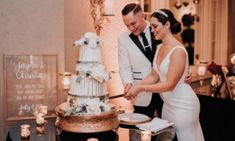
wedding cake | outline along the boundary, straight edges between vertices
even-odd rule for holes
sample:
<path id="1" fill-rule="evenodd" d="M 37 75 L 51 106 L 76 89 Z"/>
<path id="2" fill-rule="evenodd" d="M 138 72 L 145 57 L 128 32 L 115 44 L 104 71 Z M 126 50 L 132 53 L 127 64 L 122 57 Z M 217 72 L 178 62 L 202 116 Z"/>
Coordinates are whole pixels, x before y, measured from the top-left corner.
<path id="1" fill-rule="evenodd" d="M 63 130 L 75 132 L 89 132 L 106 131 L 118 127 L 119 122 L 117 117 L 119 109 L 114 105 L 108 103 L 108 95 L 106 87 L 106 81 L 110 79 L 110 75 L 105 69 L 104 65 L 102 64 L 101 49 L 102 43 L 101 38 L 94 33 L 90 32 L 86 32 L 84 36 L 74 42 L 74 46 L 80 47 L 80 52 L 78 61 L 76 67 L 76 74 L 71 76 L 71 81 L 70 88 L 68 92 L 67 102 L 63 103 L 56 107 L 56 111 L 58 118 L 56 125 Z"/>
<path id="2" fill-rule="evenodd" d="M 80 47 L 80 52 L 79 59 L 76 66 L 76 70 L 77 74 L 71 76 L 71 84 L 68 97 L 68 102 L 72 110 L 68 114 L 75 111 L 75 114 L 99 114 L 102 112 L 110 110 L 106 100 L 107 94 L 106 85 L 105 81 L 109 80 L 109 73 L 106 72 L 103 63 L 102 65 L 101 52 L 101 48 L 102 42 L 100 38 L 95 34 L 91 32 L 87 32 L 83 37 L 75 41 L 74 46 Z"/>

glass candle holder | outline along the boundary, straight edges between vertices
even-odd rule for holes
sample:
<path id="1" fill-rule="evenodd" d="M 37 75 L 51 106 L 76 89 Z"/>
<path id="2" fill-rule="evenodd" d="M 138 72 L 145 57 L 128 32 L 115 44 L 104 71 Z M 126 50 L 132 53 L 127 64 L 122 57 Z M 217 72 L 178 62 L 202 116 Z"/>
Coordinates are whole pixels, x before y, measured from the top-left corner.
<path id="1" fill-rule="evenodd" d="M 21 130 L 21 138 L 24 139 L 29 139 L 30 137 L 30 125 L 26 124 L 24 124 L 20 126 Z"/>
<path id="2" fill-rule="evenodd" d="M 100 141 L 96 138 L 90 138 L 88 139 L 86 140 L 88 141 Z"/>
<path id="3" fill-rule="evenodd" d="M 141 141 L 151 141 L 151 131 L 141 131 Z"/>
<path id="4" fill-rule="evenodd" d="M 47 115 L 48 111 L 48 107 L 44 105 L 40 105 L 42 106 L 39 106 L 39 113 L 43 114 L 44 116 Z"/>
<path id="5" fill-rule="evenodd" d="M 199 77 L 199 82 L 200 86 L 197 90 L 198 93 L 204 93 L 205 92 L 202 88 L 204 80 L 205 74 L 206 76 L 207 68 L 207 62 L 205 61 L 200 61 L 200 64 L 198 64 L 197 69 L 197 73 Z"/>
<path id="6" fill-rule="evenodd" d="M 60 76 L 63 76 L 62 80 L 62 84 L 63 88 L 65 91 L 70 89 L 70 85 L 71 77 L 72 74 L 69 72 L 63 72 L 65 73 L 60 73 Z"/>
<path id="7" fill-rule="evenodd" d="M 36 128 L 36 134 L 39 136 L 43 135 L 45 132 L 45 125 L 43 124 L 41 125 L 37 125 Z"/>
<path id="8" fill-rule="evenodd" d="M 36 116 L 36 122 L 37 126 L 42 125 L 45 123 L 45 120 L 42 113 L 38 113 Z"/>

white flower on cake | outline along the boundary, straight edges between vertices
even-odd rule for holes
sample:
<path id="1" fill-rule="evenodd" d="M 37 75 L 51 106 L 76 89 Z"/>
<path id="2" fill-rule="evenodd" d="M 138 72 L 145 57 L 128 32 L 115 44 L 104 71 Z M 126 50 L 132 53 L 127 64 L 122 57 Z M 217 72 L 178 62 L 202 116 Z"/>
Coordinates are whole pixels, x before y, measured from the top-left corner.
<path id="1" fill-rule="evenodd" d="M 85 63 L 81 63 L 77 64 L 76 70 L 79 72 L 79 77 L 80 75 L 82 79 L 83 78 L 86 76 L 92 78 L 93 78 L 98 81 L 100 82 L 104 82 L 105 80 L 109 80 L 109 75 L 105 70 L 105 69 L 103 65 L 99 63 L 93 63 L 89 64 Z"/>
<path id="2" fill-rule="evenodd" d="M 74 45 L 80 47 L 79 58 L 76 67 L 76 74 L 72 75 L 71 78 L 70 90 L 68 91 L 69 97 L 67 98 L 69 107 L 65 115 L 67 116 L 71 115 L 90 114 L 100 114 L 103 112 L 109 111 L 110 107 L 107 103 L 107 101 L 103 101 L 103 96 L 104 98 L 107 94 L 106 80 L 110 80 L 110 73 L 107 72 L 101 60 L 101 47 L 102 43 L 101 38 L 94 33 L 88 32 L 79 39 L 74 42 Z"/>
<path id="3" fill-rule="evenodd" d="M 86 99 L 81 100 L 77 101 L 76 101 L 75 105 L 68 107 L 70 108 L 65 115 L 66 116 L 72 115 L 73 113 L 73 115 L 86 114 L 93 114 L 97 115 L 101 113 L 101 112 L 105 112 L 110 110 L 110 106 L 107 104 L 99 100 L 101 99 L 98 98 L 88 98 Z"/>
<path id="4" fill-rule="evenodd" d="M 75 41 L 74 45 L 77 46 L 84 46 L 82 45 L 89 47 L 95 48 L 100 46 L 102 45 L 102 41 L 100 37 L 95 34 L 91 32 L 87 32 L 81 39 Z"/>
<path id="5" fill-rule="evenodd" d="M 79 61 L 84 62 L 101 62 L 101 52 L 100 48 L 102 44 L 102 42 L 101 38 L 94 33 L 90 32 L 87 32 L 83 37 L 78 40 L 77 39 L 74 43 L 75 46 L 80 46 L 80 52 Z"/>

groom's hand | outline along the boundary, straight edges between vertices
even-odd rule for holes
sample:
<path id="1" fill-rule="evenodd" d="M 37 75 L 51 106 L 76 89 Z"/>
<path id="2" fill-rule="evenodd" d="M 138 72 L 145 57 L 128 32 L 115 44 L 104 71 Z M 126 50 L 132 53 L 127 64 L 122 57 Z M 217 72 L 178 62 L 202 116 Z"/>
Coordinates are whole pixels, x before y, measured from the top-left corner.
<path id="1" fill-rule="evenodd" d="M 133 85 L 132 83 L 127 83 L 124 87 L 124 95 L 125 93 L 124 97 L 127 99 L 129 99 L 128 95 L 127 97 L 127 93 L 128 93 L 130 89 Z"/>

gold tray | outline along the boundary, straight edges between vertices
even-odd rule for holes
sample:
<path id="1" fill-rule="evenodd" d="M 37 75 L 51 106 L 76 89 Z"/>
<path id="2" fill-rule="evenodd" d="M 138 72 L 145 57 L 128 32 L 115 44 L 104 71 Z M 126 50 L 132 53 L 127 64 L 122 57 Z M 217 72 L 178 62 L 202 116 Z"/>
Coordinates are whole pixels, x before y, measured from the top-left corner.
<path id="1" fill-rule="evenodd" d="M 60 107 L 60 105 L 55 108 L 55 110 L 57 115 L 56 126 L 60 129 L 64 130 L 64 131 L 80 133 L 89 133 L 100 132 L 109 131 L 118 128 L 119 124 L 118 116 L 119 112 L 119 108 L 113 104 L 111 110 L 107 112 L 104 112 L 98 115 L 84 115 L 74 115 L 65 117 L 63 116 L 63 112 Z"/>

